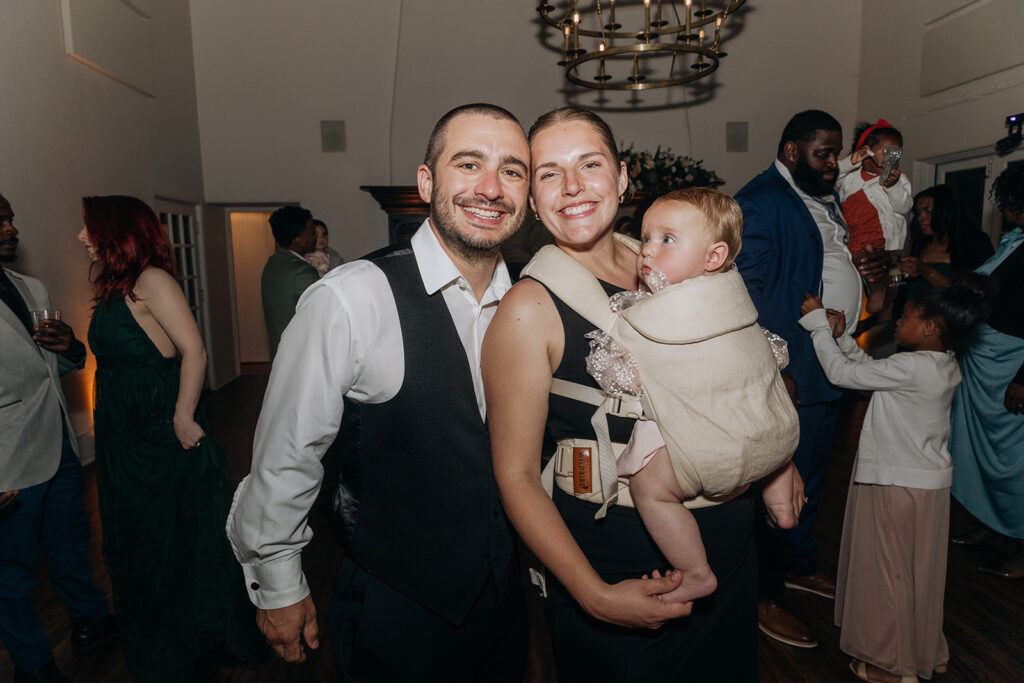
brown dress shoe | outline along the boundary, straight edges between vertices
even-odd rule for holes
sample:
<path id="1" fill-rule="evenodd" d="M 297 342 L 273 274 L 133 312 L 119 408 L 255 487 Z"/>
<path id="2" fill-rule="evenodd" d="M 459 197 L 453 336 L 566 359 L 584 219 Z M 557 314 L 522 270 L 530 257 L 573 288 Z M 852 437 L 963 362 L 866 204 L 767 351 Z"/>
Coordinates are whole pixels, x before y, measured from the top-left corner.
<path id="1" fill-rule="evenodd" d="M 820 571 L 814 574 L 805 576 L 786 573 L 784 583 L 785 587 L 815 594 L 826 598 L 835 599 L 836 586 L 835 579 L 827 576 Z"/>
<path id="2" fill-rule="evenodd" d="M 1017 579 L 1024 578 L 1024 550 L 1019 549 L 1015 557 L 1008 559 L 997 565 L 993 566 L 986 566 L 978 567 L 980 571 L 1003 578 L 1010 579 Z"/>
<path id="3" fill-rule="evenodd" d="M 950 542 L 954 544 L 968 547 L 981 545 L 996 535 L 995 532 L 986 526 L 979 524 L 966 532 L 961 534 L 955 535 L 950 538 Z"/>
<path id="4" fill-rule="evenodd" d="M 792 646 L 803 648 L 815 648 L 818 644 L 808 626 L 795 616 L 772 601 L 758 603 L 758 624 L 761 631 L 769 637 Z"/>

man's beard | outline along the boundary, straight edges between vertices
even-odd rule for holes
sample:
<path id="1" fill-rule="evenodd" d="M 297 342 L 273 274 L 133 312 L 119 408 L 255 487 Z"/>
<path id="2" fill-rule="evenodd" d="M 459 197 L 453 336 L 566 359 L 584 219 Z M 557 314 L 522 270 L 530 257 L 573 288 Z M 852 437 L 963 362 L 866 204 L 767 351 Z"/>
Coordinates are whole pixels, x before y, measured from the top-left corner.
<path id="1" fill-rule="evenodd" d="M 10 263 L 16 261 L 16 250 L 18 243 L 17 237 L 12 239 L 0 242 L 0 246 L 7 246 L 11 247 L 10 252 L 6 254 L 0 253 L 0 263 Z"/>
<path id="2" fill-rule="evenodd" d="M 468 261 L 477 261 L 491 258 L 500 246 L 508 240 L 520 227 L 525 217 L 525 206 L 516 213 L 516 207 L 510 203 L 502 201 L 462 200 L 460 196 L 448 197 L 441 196 L 435 184 L 431 193 L 430 216 L 431 221 L 438 231 L 445 245 Z M 456 213 L 459 205 L 502 211 L 507 214 L 505 228 L 474 237 L 461 233 L 458 228 Z"/>
<path id="3" fill-rule="evenodd" d="M 802 191 L 811 196 L 826 196 L 832 194 L 836 183 L 836 173 L 831 181 L 823 178 L 824 172 L 815 169 L 801 156 L 797 158 L 796 164 L 792 172 L 793 181 Z"/>

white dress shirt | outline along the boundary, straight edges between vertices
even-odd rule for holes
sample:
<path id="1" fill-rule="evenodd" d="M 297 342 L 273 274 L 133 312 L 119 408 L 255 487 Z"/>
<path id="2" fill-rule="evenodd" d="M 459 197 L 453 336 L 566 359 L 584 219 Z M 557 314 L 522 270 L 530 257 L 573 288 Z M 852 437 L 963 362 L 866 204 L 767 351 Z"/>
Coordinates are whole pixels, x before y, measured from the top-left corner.
<path id="1" fill-rule="evenodd" d="M 847 229 L 829 217 L 828 208 L 821 202 L 826 202 L 835 206 L 835 210 L 841 215 L 841 209 L 831 194 L 823 197 L 813 198 L 797 187 L 787 167 L 776 159 L 775 167 L 791 186 L 806 206 L 820 231 L 824 250 L 822 275 L 823 287 L 820 297 L 825 307 L 843 311 L 846 317 L 847 329 L 853 330 L 859 321 L 862 308 L 862 281 L 845 241 Z"/>
<path id="2" fill-rule="evenodd" d="M 334 269 L 306 290 L 297 304 L 296 314 L 284 332 L 272 369 L 256 431 L 251 472 L 238 486 L 227 522 L 227 530 L 236 558 L 240 561 L 251 601 L 263 610 L 296 604 L 310 593 L 299 560 L 301 551 L 312 537 L 307 516 L 320 488 L 323 472 L 320 460 L 339 430 L 345 396 L 359 403 L 382 403 L 396 396 L 404 379 L 404 348 L 394 296 L 384 273 L 369 261 L 357 260 Z M 426 220 L 410 240 L 426 293 L 441 291 L 468 358 L 481 417 L 486 416 L 480 360 L 481 341 L 502 297 L 511 285 L 508 272 L 500 256 L 488 288 L 478 303 L 471 287 L 444 250 Z"/>
<path id="3" fill-rule="evenodd" d="M 885 359 L 874 359 L 859 348 L 848 333 L 834 340 L 824 310 L 818 309 L 801 318 L 799 323 L 811 333 L 816 354 L 829 381 L 844 388 L 874 391 L 862 426 L 853 478 L 855 482 L 865 484 L 892 485 L 923 489 L 942 489 L 952 486 L 953 469 L 948 446 L 952 397 L 961 381 L 959 366 L 953 352 L 925 351 L 902 352 Z"/>

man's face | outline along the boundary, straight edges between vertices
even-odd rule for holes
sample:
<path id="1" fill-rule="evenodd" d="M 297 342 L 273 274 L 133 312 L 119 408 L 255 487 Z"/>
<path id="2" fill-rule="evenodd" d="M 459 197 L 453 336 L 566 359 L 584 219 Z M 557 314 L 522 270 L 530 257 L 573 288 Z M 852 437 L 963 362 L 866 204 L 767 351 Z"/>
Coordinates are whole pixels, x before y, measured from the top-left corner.
<path id="1" fill-rule="evenodd" d="M 292 251 L 301 254 L 305 254 L 314 251 L 316 240 L 315 226 L 312 219 L 307 220 L 305 228 L 293 240 L 291 247 Z"/>
<path id="2" fill-rule="evenodd" d="M 431 225 L 446 248 L 468 260 L 488 257 L 520 227 L 525 216 L 529 186 L 529 148 L 524 134 L 515 122 L 485 114 L 466 113 L 458 116 L 450 121 L 444 133 L 444 144 L 433 171 L 423 164 L 418 168 L 418 185 L 421 198 L 430 203 Z"/>
<path id="3" fill-rule="evenodd" d="M 14 214 L 10 205 L 4 197 L 0 196 L 0 262 L 5 263 L 14 261 L 16 257 L 16 252 L 19 241 L 17 237 L 19 233 L 13 222 Z"/>
<path id="4" fill-rule="evenodd" d="M 841 131 L 817 130 L 814 138 L 805 142 L 788 142 L 784 149 L 785 158 L 784 162 L 791 172 L 794 182 L 802 191 L 812 196 L 827 196 L 833 192 L 837 178 L 838 164 L 838 156 L 842 148 Z"/>

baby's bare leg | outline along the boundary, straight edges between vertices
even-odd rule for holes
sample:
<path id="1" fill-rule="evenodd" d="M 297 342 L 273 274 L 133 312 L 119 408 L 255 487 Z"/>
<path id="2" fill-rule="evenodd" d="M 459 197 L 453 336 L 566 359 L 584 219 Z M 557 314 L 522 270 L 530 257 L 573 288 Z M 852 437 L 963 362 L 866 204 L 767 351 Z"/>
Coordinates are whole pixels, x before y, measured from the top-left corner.
<path id="1" fill-rule="evenodd" d="M 771 519 L 778 528 L 789 529 L 796 526 L 798 519 L 794 509 L 793 492 L 793 465 L 791 460 L 762 481 L 762 497 Z"/>
<path id="2" fill-rule="evenodd" d="M 649 463 L 630 479 L 630 493 L 647 529 L 664 555 L 683 576 L 682 582 L 678 588 L 661 596 L 664 601 L 687 602 L 711 594 L 717 586 L 717 581 L 708 563 L 697 523 L 692 514 L 681 502 L 682 495 L 665 448 L 660 448 Z"/>

